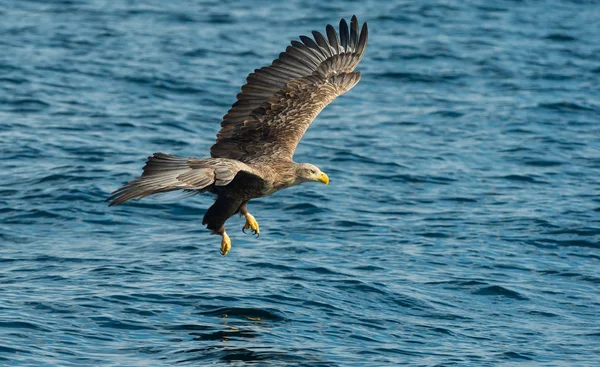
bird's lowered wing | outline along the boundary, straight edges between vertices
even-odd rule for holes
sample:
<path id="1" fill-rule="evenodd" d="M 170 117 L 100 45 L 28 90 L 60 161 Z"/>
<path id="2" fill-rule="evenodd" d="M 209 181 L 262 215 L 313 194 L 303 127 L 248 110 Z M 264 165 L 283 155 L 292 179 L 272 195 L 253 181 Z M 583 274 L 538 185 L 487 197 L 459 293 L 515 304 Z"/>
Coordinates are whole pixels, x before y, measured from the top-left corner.
<path id="1" fill-rule="evenodd" d="M 349 27 L 344 19 L 340 20 L 339 36 L 331 25 L 326 26 L 326 37 L 319 32 L 313 31 L 314 40 L 308 37 L 300 36 L 301 42 L 295 41 L 269 66 L 256 70 L 247 77 L 247 82 L 237 96 L 237 101 L 223 118 L 216 142 L 211 148 L 211 157 L 228 158 L 250 163 L 268 161 L 274 158 L 291 160 L 297 145 L 310 124 L 320 111 L 337 97 L 352 88 L 360 79 L 360 73 L 353 71 L 364 54 L 368 37 L 368 30 L 366 22 L 359 33 L 358 20 L 353 16 Z"/>
<path id="2" fill-rule="evenodd" d="M 132 199 L 140 199 L 151 195 L 178 190 L 183 190 L 194 193 L 201 193 L 212 185 L 219 186 L 225 186 L 232 182 L 239 173 L 261 179 L 263 179 L 256 175 L 252 168 L 241 162 L 229 159 L 213 158 L 202 159 L 194 158 L 184 158 L 162 153 L 157 153 L 149 157 L 143 169 L 143 174 L 114 192 L 106 201 L 111 201 L 110 205 L 117 205 Z"/>

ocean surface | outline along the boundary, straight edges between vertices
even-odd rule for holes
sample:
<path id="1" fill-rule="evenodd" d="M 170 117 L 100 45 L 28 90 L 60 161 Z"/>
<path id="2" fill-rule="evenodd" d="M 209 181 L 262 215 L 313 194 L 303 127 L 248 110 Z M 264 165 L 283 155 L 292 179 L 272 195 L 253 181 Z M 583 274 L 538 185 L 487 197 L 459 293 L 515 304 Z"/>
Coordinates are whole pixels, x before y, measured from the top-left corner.
<path id="1" fill-rule="evenodd" d="M 596 1 L 305 1 L 274 2 L 168 1 L 48 1 L 0 0 L 0 366 L 600 366 L 600 3 Z M 226 223 L 234 246 L 225 258 L 219 254 L 219 240 L 200 224 L 213 199 L 209 194 L 178 201 L 156 197 L 109 208 L 104 201 L 119 186 L 139 175 L 147 157 L 155 152 L 206 158 L 224 116 L 248 73 L 271 62 L 293 39 L 355 15 L 369 24 L 370 41 L 360 66 L 363 81 L 321 113 L 303 139 L 294 159 L 315 164 L 330 176 L 330 185 L 304 184 L 249 203 L 249 208 L 261 225 L 261 238 L 242 234 L 243 219 L 234 216 Z"/>

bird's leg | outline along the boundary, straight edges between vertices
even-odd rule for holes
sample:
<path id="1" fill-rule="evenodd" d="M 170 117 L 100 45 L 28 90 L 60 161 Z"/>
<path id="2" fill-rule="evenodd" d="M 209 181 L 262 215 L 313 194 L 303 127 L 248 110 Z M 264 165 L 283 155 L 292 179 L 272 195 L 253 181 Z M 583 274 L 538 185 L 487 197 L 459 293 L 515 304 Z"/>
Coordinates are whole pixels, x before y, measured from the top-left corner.
<path id="1" fill-rule="evenodd" d="M 246 203 L 245 203 L 241 205 L 239 210 L 240 214 L 245 216 L 246 220 L 246 222 L 242 230 L 245 234 L 246 229 L 251 229 L 257 237 L 260 235 L 259 225 L 254 216 L 249 213 L 246 206 Z"/>
<path id="2" fill-rule="evenodd" d="M 243 228 L 243 229 L 244 234 L 246 229 L 251 229 L 257 237 L 260 235 L 259 225 L 254 216 L 249 213 L 245 213 L 247 214 L 244 214 L 246 218 L 246 222 Z"/>
<path id="3" fill-rule="evenodd" d="M 231 241 L 225 230 L 225 226 L 222 226 L 216 233 L 222 236 L 221 245 L 221 255 L 225 255 L 230 251 L 231 247 Z"/>

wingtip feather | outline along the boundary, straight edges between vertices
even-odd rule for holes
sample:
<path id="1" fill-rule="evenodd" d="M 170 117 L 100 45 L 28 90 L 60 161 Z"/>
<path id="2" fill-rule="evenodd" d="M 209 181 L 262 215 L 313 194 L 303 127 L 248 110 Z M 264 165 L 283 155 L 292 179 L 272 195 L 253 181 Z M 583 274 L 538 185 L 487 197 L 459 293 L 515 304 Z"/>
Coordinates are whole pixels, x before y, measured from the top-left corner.
<path id="1" fill-rule="evenodd" d="M 348 25 L 345 19 L 342 18 L 339 23 L 340 41 L 341 46 L 346 53 L 348 50 L 349 41 L 350 35 L 349 37 Z"/>
<path id="2" fill-rule="evenodd" d="M 368 26 L 366 22 L 364 22 L 360 33 L 360 38 L 358 42 L 357 50 L 356 52 L 360 54 L 363 54 L 366 48 L 366 46 L 368 39 Z"/>
<path id="3" fill-rule="evenodd" d="M 326 27 L 326 31 L 329 42 L 329 44 L 333 47 L 336 52 L 336 53 L 340 51 L 340 46 L 338 40 L 338 35 L 335 29 L 332 25 L 328 24 Z"/>

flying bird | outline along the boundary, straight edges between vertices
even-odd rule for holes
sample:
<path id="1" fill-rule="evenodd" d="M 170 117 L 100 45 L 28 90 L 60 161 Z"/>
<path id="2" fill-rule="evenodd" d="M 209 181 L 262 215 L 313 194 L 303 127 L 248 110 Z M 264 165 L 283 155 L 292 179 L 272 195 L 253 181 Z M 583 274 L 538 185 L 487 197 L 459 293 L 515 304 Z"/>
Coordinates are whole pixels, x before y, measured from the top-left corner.
<path id="1" fill-rule="evenodd" d="M 216 201 L 206 212 L 202 221 L 212 233 L 221 235 L 221 254 L 226 255 L 231 248 L 231 241 L 225 229 L 225 221 L 236 213 L 245 216 L 246 221 L 242 231 L 251 230 L 257 237 L 260 233 L 259 225 L 254 216 L 249 213 L 247 205 L 250 200 L 266 196 L 286 188 L 306 182 L 329 183 L 329 177 L 313 164 L 293 162 L 293 157 L 296 147 L 310 124 L 320 112 L 324 108 L 336 98 L 354 87 L 360 80 L 360 72 L 353 72 L 365 52 L 368 35 L 368 28 L 365 22 L 360 31 L 357 18 L 353 15 L 349 26 L 343 18 L 339 25 L 339 36 L 332 25 L 326 25 L 326 36 L 316 31 L 311 32 L 315 39 L 300 35 L 300 42 L 293 40 L 283 53 L 269 66 L 254 70 L 248 77 L 232 107 L 223 118 L 216 142 L 210 149 L 211 158 L 185 158 L 163 153 L 156 153 L 149 157 L 143 169 L 142 175 L 112 193 L 108 200 L 111 206 L 120 204 L 132 199 L 139 199 L 155 194 L 181 190 L 194 194 L 208 192 L 216 194 Z"/>

